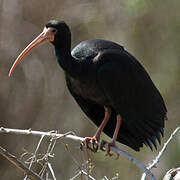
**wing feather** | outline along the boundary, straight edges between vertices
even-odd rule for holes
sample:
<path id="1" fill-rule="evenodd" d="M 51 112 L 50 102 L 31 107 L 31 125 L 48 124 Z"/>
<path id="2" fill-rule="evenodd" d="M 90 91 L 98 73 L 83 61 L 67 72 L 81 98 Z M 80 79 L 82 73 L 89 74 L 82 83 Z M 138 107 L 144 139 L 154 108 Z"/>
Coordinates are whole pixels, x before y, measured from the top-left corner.
<path id="1" fill-rule="evenodd" d="M 164 127 L 164 121 L 166 118 L 166 113 L 167 111 L 162 97 L 150 78 L 148 74 L 139 62 L 135 58 L 125 51 L 118 54 L 118 52 L 112 54 L 104 53 L 106 54 L 100 58 L 103 60 L 99 60 L 100 65 L 98 70 L 97 77 L 98 84 L 109 101 L 109 105 L 113 108 L 116 113 L 121 115 L 123 119 L 124 124 L 123 128 L 129 133 L 129 137 L 138 148 L 142 146 L 143 143 L 148 144 L 152 149 L 152 143 L 156 149 L 156 144 L 155 137 L 160 143 L 160 139 L 158 134 Z M 121 143 L 121 137 L 127 136 L 127 133 L 123 130 L 120 129 L 118 139 Z M 137 140 L 134 143 L 133 139 Z"/>

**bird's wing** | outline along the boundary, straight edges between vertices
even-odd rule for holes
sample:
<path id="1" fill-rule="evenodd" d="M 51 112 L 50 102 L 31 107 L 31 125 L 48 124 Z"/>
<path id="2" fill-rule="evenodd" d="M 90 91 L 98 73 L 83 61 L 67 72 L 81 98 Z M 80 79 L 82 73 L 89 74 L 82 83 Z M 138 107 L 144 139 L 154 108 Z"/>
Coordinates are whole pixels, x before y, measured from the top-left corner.
<path id="1" fill-rule="evenodd" d="M 115 112 L 120 114 L 123 119 L 122 127 L 120 129 L 119 135 L 117 140 L 129 146 L 133 143 L 137 148 L 142 147 L 143 143 L 150 146 L 152 150 L 152 145 L 153 143 L 156 149 L 156 138 L 160 143 L 160 132 L 163 136 L 164 121 L 166 117 L 166 108 L 163 100 L 158 90 L 157 90 L 149 76 L 145 70 L 137 60 L 127 52 L 110 51 L 100 55 L 98 61 L 99 65 L 97 73 L 97 80 L 99 87 L 103 91 L 104 95 L 109 101 L 109 105 L 113 108 Z M 126 136 L 127 138 L 127 142 L 125 142 Z M 110 132 L 106 132 L 107 134 Z"/>
<path id="2" fill-rule="evenodd" d="M 76 94 L 71 87 L 71 84 L 67 76 L 66 75 L 66 80 L 68 88 L 72 96 L 73 96 L 77 103 L 86 115 L 99 127 L 103 120 L 105 111 L 104 108 L 104 106 L 96 103 L 96 102 L 89 100 L 85 99 L 82 97 Z M 141 146 L 134 142 L 137 142 L 131 136 L 128 132 L 128 131 L 127 127 L 122 124 L 121 131 L 121 137 L 118 141 L 130 147 L 136 151 L 139 151 L 139 147 L 143 147 L 142 146 L 142 143 Z M 110 137 L 112 138 L 116 123 L 116 113 L 112 108 L 111 116 L 108 122 L 103 131 Z"/>
<path id="3" fill-rule="evenodd" d="M 82 97 L 75 94 L 71 91 L 71 93 L 78 104 L 85 114 L 99 127 L 103 120 L 105 111 L 103 105 L 97 104 L 95 102 L 82 98 Z M 130 147 L 136 151 L 139 151 L 139 148 L 143 146 L 141 143 L 141 145 L 137 144 L 135 139 L 131 137 L 131 136 L 128 132 L 128 131 L 127 127 L 122 124 L 121 131 L 121 138 L 118 139 L 118 141 Z M 103 131 L 106 134 L 110 137 L 112 138 L 116 123 L 116 114 L 114 110 L 112 110 L 110 119 L 109 120 Z"/>

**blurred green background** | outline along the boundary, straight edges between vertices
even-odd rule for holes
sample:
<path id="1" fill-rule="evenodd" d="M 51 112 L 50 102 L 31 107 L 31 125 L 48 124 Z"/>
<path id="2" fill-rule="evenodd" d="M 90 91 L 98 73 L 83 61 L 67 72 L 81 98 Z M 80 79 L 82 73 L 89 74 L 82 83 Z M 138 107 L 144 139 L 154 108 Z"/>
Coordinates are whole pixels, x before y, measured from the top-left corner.
<path id="1" fill-rule="evenodd" d="M 81 41 L 93 38 L 100 38 L 114 41 L 122 45 L 140 61 L 149 73 L 152 79 L 162 94 L 166 103 L 168 110 L 168 120 L 166 123 L 164 142 L 178 125 L 180 125 L 180 18 L 180 1 L 176 0 L 148 0 L 144 1 L 138 0 L 101 0 L 97 1 L 93 0 L 33 0 L 29 1 L 17 0 L 0 0 L 0 113 L 0 126 L 12 128 L 31 129 L 48 131 L 51 130 L 58 130 L 63 133 L 70 131 L 74 131 L 78 136 L 92 136 L 97 129 L 87 117 L 83 113 L 73 99 L 66 88 L 63 71 L 59 66 L 54 55 L 54 50 L 52 45 L 46 44 L 34 50 L 25 59 L 21 64 L 17 66 L 12 78 L 8 78 L 8 72 L 13 62 L 26 45 L 30 42 L 42 31 L 45 24 L 51 19 L 60 19 L 65 21 L 70 26 L 72 33 L 72 48 Z M 119 175 L 119 179 L 140 179 L 142 171 L 128 160 L 121 156 L 119 161 L 104 156 L 104 152 L 96 154 L 91 154 L 94 168 L 92 173 L 96 179 L 101 179 L 106 175 L 110 180 L 117 172 Z M 58 143 L 55 150 L 56 155 L 52 162 L 54 170 L 58 180 L 63 179 L 69 179 L 75 175 L 77 171 L 77 166 L 61 144 Z M 0 145 L 19 157 L 23 152 L 23 148 L 33 152 L 39 139 L 37 138 L 15 135 L 8 135 L 0 134 Z M 162 179 L 163 174 L 169 169 L 180 165 L 180 135 L 175 137 L 164 154 L 157 168 L 153 170 L 158 179 Z M 23 178 L 23 174 L 5 159 L 0 156 L 0 179 L 14 180 Z M 139 154 L 118 143 L 118 146 L 126 150 L 147 165 L 156 156 L 157 152 L 152 152 L 147 147 L 143 148 Z M 80 157 L 79 146 L 77 143 L 70 148 L 72 153 L 76 158 Z M 67 141 L 71 144 L 73 141 Z"/>

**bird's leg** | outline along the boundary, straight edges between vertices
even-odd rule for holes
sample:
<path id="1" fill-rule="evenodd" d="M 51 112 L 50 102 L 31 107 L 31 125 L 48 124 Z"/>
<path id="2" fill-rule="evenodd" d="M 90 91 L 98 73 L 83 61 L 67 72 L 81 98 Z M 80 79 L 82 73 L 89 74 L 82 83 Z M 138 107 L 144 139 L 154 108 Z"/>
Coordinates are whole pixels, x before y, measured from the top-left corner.
<path id="1" fill-rule="evenodd" d="M 85 137 L 84 142 L 87 148 L 89 148 L 91 151 L 96 152 L 98 148 L 98 146 L 95 146 L 95 141 L 99 141 L 100 140 L 100 136 L 109 119 L 111 115 L 111 109 L 105 106 L 104 107 L 105 111 L 105 115 L 103 120 L 101 124 L 93 137 Z M 93 148 L 89 147 L 88 145 L 89 141 L 92 141 Z"/>
<path id="2" fill-rule="evenodd" d="M 111 115 L 111 111 L 110 108 L 104 106 L 105 112 L 105 114 L 104 119 L 96 132 L 94 136 L 98 142 L 100 140 L 100 136 L 109 119 Z"/>
<path id="3" fill-rule="evenodd" d="M 120 127 L 122 123 L 122 119 L 119 113 L 117 116 L 117 119 L 116 126 L 113 136 L 112 141 L 109 143 L 107 143 L 107 151 L 106 149 L 107 154 L 105 155 L 112 156 L 112 154 L 110 152 L 110 146 L 115 146 L 115 144 L 118 134 Z M 106 142 L 103 142 L 103 145 L 101 145 L 101 149 L 105 143 L 106 145 Z M 119 158 L 119 154 L 117 154 L 117 160 Z"/>

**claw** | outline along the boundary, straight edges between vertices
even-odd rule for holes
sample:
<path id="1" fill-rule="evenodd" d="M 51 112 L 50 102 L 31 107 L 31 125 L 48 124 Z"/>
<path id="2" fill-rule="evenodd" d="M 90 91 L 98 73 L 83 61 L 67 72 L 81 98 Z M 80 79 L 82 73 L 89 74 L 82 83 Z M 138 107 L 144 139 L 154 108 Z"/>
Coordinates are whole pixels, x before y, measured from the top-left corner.
<path id="1" fill-rule="evenodd" d="M 98 144 L 94 143 L 98 140 L 96 138 L 94 139 L 93 137 L 92 141 L 92 145 L 93 145 L 94 152 L 97 152 L 98 148 Z M 96 140 L 95 141 L 95 139 L 96 139 Z"/>
<path id="2" fill-rule="evenodd" d="M 105 151 L 107 150 L 104 148 L 105 146 L 108 142 L 107 142 L 103 140 L 102 140 L 100 144 L 100 150 Z"/>
<path id="3" fill-rule="evenodd" d="M 117 157 L 116 155 L 116 160 L 118 160 L 120 155 L 117 153 L 116 152 Z"/>
<path id="4" fill-rule="evenodd" d="M 114 154 L 110 153 L 110 147 L 115 145 L 115 142 L 113 141 L 109 143 L 107 143 L 107 148 L 106 152 L 107 152 L 106 156 L 110 156 L 110 157 Z"/>
<path id="5" fill-rule="evenodd" d="M 100 148 L 102 151 L 106 151 L 106 156 L 110 156 L 110 157 L 114 154 L 110 153 L 110 148 L 111 146 L 115 146 L 115 143 L 113 141 L 109 143 L 103 140 L 102 140 L 100 144 Z M 117 155 L 116 160 L 118 160 L 120 155 L 117 153 L 115 154 Z M 106 146 L 104 145 L 107 145 L 107 149 L 103 148 Z"/>
<path id="6" fill-rule="evenodd" d="M 96 137 L 85 137 L 84 141 L 82 142 L 84 143 L 86 148 L 91 150 L 93 152 L 97 152 L 98 148 L 98 144 L 94 143 L 97 141 L 98 141 Z M 89 146 L 89 142 L 92 141 L 92 146 L 93 147 Z"/>

